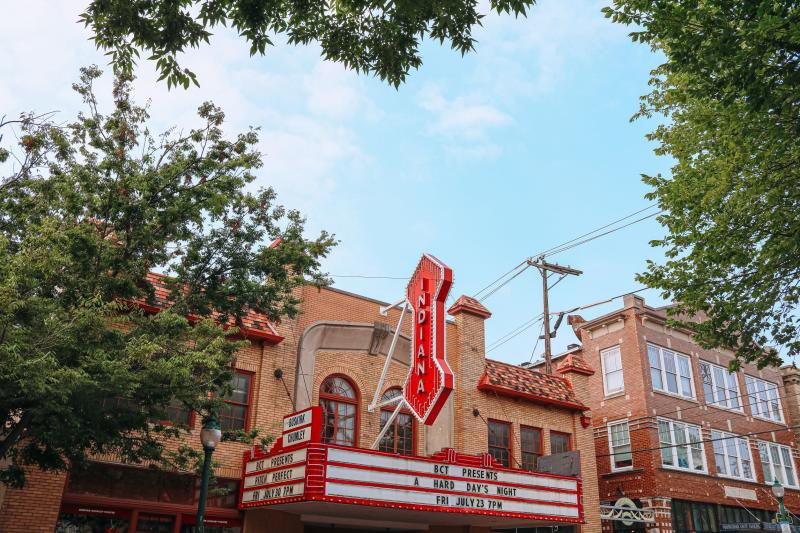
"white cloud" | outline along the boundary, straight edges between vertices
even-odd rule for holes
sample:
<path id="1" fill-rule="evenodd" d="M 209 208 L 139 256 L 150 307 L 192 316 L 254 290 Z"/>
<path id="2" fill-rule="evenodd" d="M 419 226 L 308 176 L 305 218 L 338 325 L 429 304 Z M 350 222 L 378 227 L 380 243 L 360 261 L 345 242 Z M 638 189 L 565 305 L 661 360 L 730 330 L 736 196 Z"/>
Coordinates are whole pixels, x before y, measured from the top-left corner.
<path id="1" fill-rule="evenodd" d="M 488 130 L 511 123 L 511 117 L 489 104 L 475 97 L 461 96 L 450 99 L 446 98 L 439 87 L 435 85 L 426 85 L 418 92 L 418 102 L 421 108 L 430 113 L 430 120 L 427 126 L 428 133 L 439 138 L 448 150 L 463 155 L 469 154 L 475 157 L 488 157 L 499 154 L 499 147 L 492 143 L 488 134 Z"/>

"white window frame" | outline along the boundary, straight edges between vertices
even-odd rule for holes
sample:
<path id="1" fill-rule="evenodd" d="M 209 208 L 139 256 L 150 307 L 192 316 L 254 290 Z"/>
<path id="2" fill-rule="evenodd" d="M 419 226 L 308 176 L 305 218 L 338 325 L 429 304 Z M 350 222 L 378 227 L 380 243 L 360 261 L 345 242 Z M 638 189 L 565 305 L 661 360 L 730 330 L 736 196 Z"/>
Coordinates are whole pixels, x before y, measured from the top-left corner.
<path id="1" fill-rule="evenodd" d="M 800 488 L 798 484 L 797 470 L 791 448 L 787 446 L 772 442 L 766 441 L 758 441 L 759 454 L 762 465 L 762 474 L 765 476 L 765 485 L 771 485 L 776 476 L 776 467 L 781 474 L 777 477 L 783 486 L 796 489 Z M 792 476 L 794 481 L 793 485 L 788 482 L 785 469 L 787 465 L 791 467 Z M 774 458 L 771 453 L 772 449 L 776 449 L 779 461 L 779 465 L 775 463 Z M 767 477 L 766 469 L 769 469 L 770 477 Z M 788 465 L 786 463 L 786 457 L 788 453 Z M 764 459 L 766 455 L 767 460 Z"/>
<path id="2" fill-rule="evenodd" d="M 632 444 L 630 438 L 630 430 L 627 419 L 624 419 L 608 423 L 608 440 L 611 463 L 611 471 L 614 472 L 629 470 L 633 469 L 632 452 Z M 624 424 L 626 428 L 625 434 L 628 442 L 615 445 L 612 436 L 612 427 L 620 426 Z M 628 453 L 631 457 L 631 465 L 627 466 L 619 467 L 616 466 L 616 455 Z M 616 449 L 620 447 L 628 447 L 628 452 L 617 452 Z"/>
<path id="3" fill-rule="evenodd" d="M 754 464 L 749 439 L 733 434 L 713 429 L 711 431 L 712 447 L 715 463 L 715 472 L 717 476 L 727 478 L 753 482 L 756 481 Z M 739 473 L 738 475 L 730 473 L 731 459 L 735 461 L 735 465 Z M 750 478 L 744 475 L 745 458 L 749 462 Z M 718 455 L 722 455 L 724 473 L 720 471 L 720 465 L 717 458 Z M 731 455 L 729 445 L 732 441 L 735 455 Z M 742 451 L 746 451 L 748 457 L 742 457 Z"/>
<path id="4" fill-rule="evenodd" d="M 622 358 L 620 346 L 618 345 L 602 350 L 600 353 L 601 364 L 603 379 L 604 394 L 607 396 L 618 394 L 624 391 L 624 375 L 622 363 Z M 608 380 L 608 376 L 609 372 L 606 363 L 606 356 L 615 352 L 619 361 L 619 368 L 610 372 L 619 372 L 622 378 L 621 381 L 622 384 L 620 388 L 612 390 L 609 389 Z"/>
<path id="5" fill-rule="evenodd" d="M 658 426 L 659 444 L 662 448 L 662 466 L 663 468 L 695 473 L 704 474 L 708 474 L 708 468 L 703 441 L 702 430 L 700 427 L 680 421 L 659 417 L 657 420 Z M 693 447 L 691 439 L 691 434 L 690 430 L 696 430 L 697 440 L 693 443 L 699 446 L 700 456 L 701 468 L 697 470 L 692 451 Z M 682 445 L 686 451 L 687 467 L 679 466 L 679 449 Z M 669 435 L 670 441 L 666 442 L 662 441 L 661 423 L 668 423 Z M 664 463 L 663 458 L 668 452 L 671 456 L 672 464 L 668 464 Z M 681 431 L 684 440 L 683 444 L 677 442 L 676 436 L 678 431 Z"/>
<path id="6" fill-rule="evenodd" d="M 720 408 L 738 412 L 743 412 L 743 404 L 741 391 L 737 373 L 732 373 L 722 366 L 702 360 L 700 360 L 699 365 L 701 372 L 701 383 L 705 385 L 704 377 L 702 372 L 703 366 L 707 366 L 709 370 L 709 375 L 711 379 L 711 398 L 707 397 L 705 387 L 703 388 L 706 404 Z M 718 389 L 724 389 L 726 396 L 725 398 L 718 398 Z M 723 383 L 720 385 L 718 382 L 717 371 L 721 371 Z M 732 376 L 736 387 L 735 390 L 730 388 L 730 380 Z M 735 401 L 738 407 L 732 406 L 731 398 L 735 398 Z M 734 395 L 729 394 L 735 391 Z"/>
<path id="7" fill-rule="evenodd" d="M 652 371 L 656 369 L 650 364 L 650 348 L 656 349 L 658 353 L 660 368 L 659 367 L 662 387 L 658 388 L 652 383 L 653 389 L 662 393 L 681 398 L 695 400 L 696 395 L 691 358 L 685 354 L 651 343 L 647 343 L 648 366 L 651 371 L 651 381 L 652 379 Z M 677 389 L 677 393 L 670 391 L 667 385 L 667 373 L 664 356 L 665 352 L 669 352 L 673 354 L 675 366 Z M 678 359 L 685 359 L 688 369 L 689 390 L 687 396 L 683 383 L 683 377 L 680 372 L 680 365 Z"/>
<path id="8" fill-rule="evenodd" d="M 775 383 L 752 376 L 745 375 L 745 382 L 749 406 L 754 417 L 776 423 L 785 424 L 785 419 L 782 406 L 780 391 L 780 387 Z M 772 400 L 769 393 L 773 389 L 775 393 L 775 399 L 778 409 L 778 418 L 774 418 L 770 403 Z M 766 404 L 767 415 L 762 414 L 762 406 Z M 758 386 L 763 386 L 763 389 Z"/>

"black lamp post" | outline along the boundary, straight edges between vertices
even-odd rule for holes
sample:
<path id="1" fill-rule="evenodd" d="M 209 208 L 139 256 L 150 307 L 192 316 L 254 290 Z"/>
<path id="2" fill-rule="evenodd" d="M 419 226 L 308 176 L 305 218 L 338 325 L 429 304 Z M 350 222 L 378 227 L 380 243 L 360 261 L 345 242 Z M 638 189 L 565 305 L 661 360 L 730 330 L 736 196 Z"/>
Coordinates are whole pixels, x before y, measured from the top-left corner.
<path id="1" fill-rule="evenodd" d="M 212 456 L 214 450 L 221 440 L 222 432 L 214 414 L 204 418 L 203 422 L 203 426 L 200 432 L 200 438 L 204 451 L 204 459 L 199 500 L 196 518 L 196 532 L 200 533 L 204 533 L 204 519 L 208 489 L 208 485 L 211 472 Z"/>
<path id="2" fill-rule="evenodd" d="M 778 501 L 778 512 L 776 516 L 776 522 L 779 524 L 791 524 L 792 520 L 784 505 L 784 499 L 785 489 L 776 478 L 771 488 L 774 495 Z"/>

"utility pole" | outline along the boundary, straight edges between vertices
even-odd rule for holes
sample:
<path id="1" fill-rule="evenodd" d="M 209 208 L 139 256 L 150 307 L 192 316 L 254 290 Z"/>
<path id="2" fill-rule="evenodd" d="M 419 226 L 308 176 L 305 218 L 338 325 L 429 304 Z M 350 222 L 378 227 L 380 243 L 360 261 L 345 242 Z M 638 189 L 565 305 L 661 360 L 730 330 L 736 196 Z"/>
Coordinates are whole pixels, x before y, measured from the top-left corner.
<path id="1" fill-rule="evenodd" d="M 552 272 L 560 274 L 564 276 L 569 275 L 580 276 L 583 272 L 572 268 L 546 262 L 543 255 L 536 259 L 528 258 L 528 264 L 537 268 L 542 276 L 543 292 L 543 308 L 544 330 L 545 352 L 545 374 L 552 374 L 551 332 L 550 329 L 549 308 L 548 291 L 548 273 Z"/>

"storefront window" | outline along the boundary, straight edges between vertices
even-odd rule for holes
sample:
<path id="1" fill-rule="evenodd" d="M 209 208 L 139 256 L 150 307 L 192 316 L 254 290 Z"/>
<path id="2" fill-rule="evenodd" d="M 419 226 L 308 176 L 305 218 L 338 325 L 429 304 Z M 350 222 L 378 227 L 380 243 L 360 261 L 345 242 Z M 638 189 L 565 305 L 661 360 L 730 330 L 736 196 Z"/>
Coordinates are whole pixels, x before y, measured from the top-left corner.
<path id="1" fill-rule="evenodd" d="M 85 469 L 71 472 L 66 492 L 70 494 L 167 503 L 186 505 L 195 505 L 199 494 L 199 479 L 192 475 L 137 468 L 106 465 L 95 463 Z M 206 505 L 211 508 L 236 508 L 239 489 L 239 480 L 215 478 Z"/>
<path id="2" fill-rule="evenodd" d="M 320 390 L 320 405 L 323 411 L 322 442 L 350 446 L 356 446 L 357 397 L 355 389 L 349 381 L 340 376 L 330 376 L 323 383 Z"/>
<path id="3" fill-rule="evenodd" d="M 712 504 L 674 500 L 672 502 L 673 526 L 676 533 L 713 533 L 718 532 L 717 506 Z"/>
<path id="4" fill-rule="evenodd" d="M 173 533 L 175 526 L 175 516 L 170 515 L 150 514 L 141 513 L 138 518 L 136 530 L 137 533 Z"/>
<path id="5" fill-rule="evenodd" d="M 379 448 L 380 451 L 405 455 L 413 455 L 413 417 L 407 409 L 402 409 L 395 419 L 380 443 Z M 391 416 L 395 406 L 391 405 L 381 409 L 380 416 L 380 426 L 382 430 Z M 381 398 L 381 402 L 394 398 L 402 394 L 401 388 L 391 388 L 386 391 Z"/>
<path id="6" fill-rule="evenodd" d="M 130 521 L 130 513 L 123 513 L 125 516 L 118 516 L 121 514 L 112 510 L 90 509 L 81 510 L 76 508 L 74 512 L 62 513 L 59 517 L 54 533 L 129 533 Z M 95 513 L 93 514 L 81 514 L 81 511 L 85 513 Z M 110 516 L 102 516 L 106 514 Z"/>

